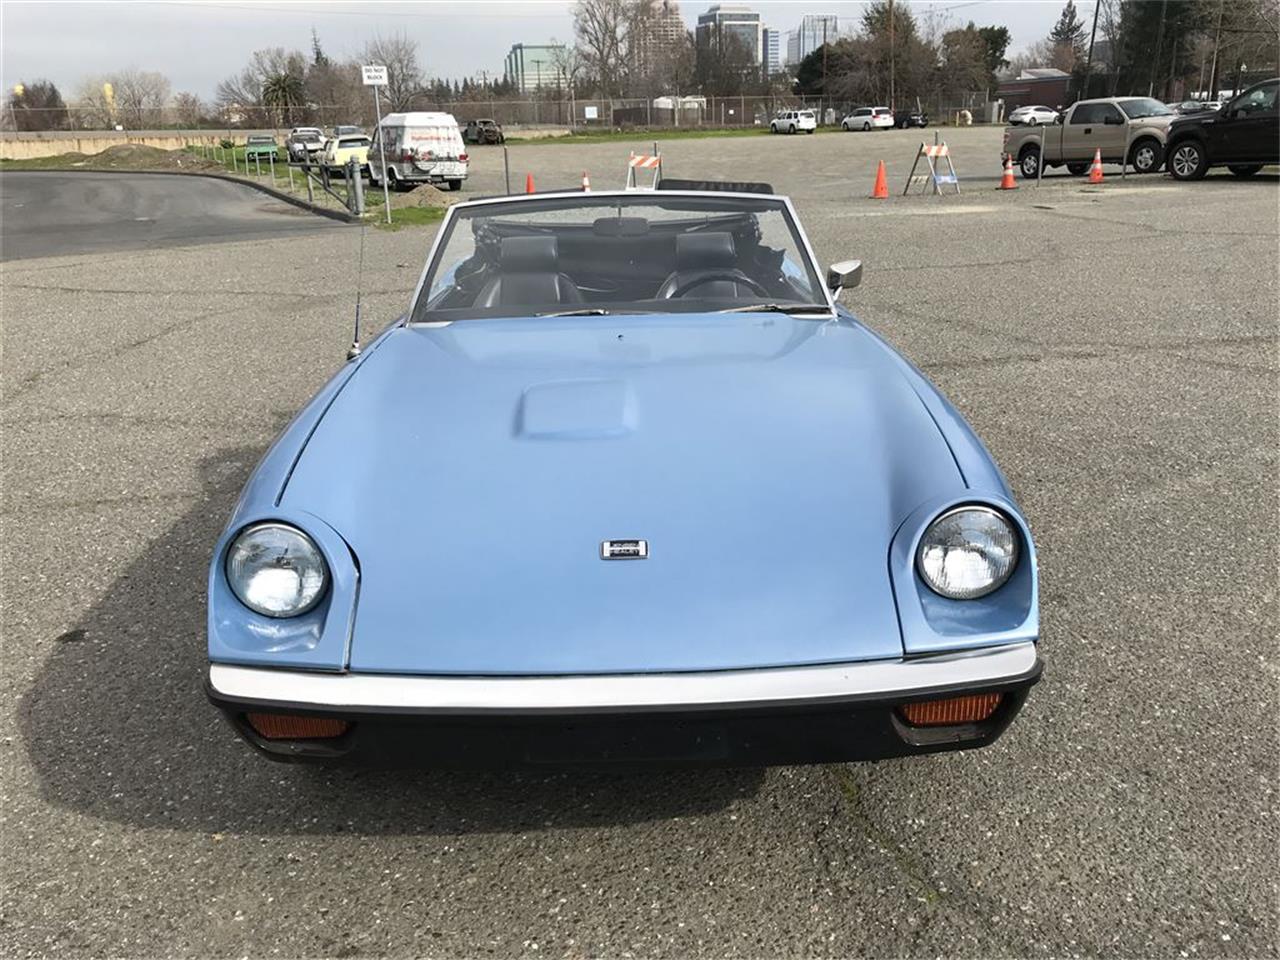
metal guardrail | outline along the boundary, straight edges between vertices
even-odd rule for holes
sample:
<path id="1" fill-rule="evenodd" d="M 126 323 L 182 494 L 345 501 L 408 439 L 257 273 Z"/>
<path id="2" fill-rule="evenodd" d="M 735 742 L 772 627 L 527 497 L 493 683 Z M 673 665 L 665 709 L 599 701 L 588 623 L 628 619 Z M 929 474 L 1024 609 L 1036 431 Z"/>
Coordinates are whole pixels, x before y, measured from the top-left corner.
<path id="1" fill-rule="evenodd" d="M 365 213 L 363 167 L 352 157 L 343 167 L 335 167 L 309 160 L 291 161 L 276 165 L 277 154 L 267 154 L 266 173 L 271 177 L 272 187 L 280 188 L 277 166 L 283 168 L 287 188 L 291 194 L 295 189 L 295 171 L 302 173 L 308 203 L 314 206 L 316 187 L 340 203 L 354 216 L 361 216 Z M 218 143 L 200 145 L 199 150 L 204 157 L 224 166 L 230 161 L 233 172 L 240 173 L 240 160 L 234 148 L 224 148 Z M 243 175 L 263 176 L 262 154 L 243 158 Z M 335 187 L 333 175 L 339 168 L 343 173 L 341 192 Z"/>

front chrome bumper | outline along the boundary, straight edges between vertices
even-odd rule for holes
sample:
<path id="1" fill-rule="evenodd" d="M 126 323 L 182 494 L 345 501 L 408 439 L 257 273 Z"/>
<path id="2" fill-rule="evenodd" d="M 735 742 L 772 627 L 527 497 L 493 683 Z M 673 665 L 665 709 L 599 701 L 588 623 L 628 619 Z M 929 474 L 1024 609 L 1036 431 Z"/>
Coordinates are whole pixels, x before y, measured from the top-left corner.
<path id="1" fill-rule="evenodd" d="M 551 676 L 412 676 L 306 672 L 211 664 L 208 678 L 210 693 L 215 700 L 344 713 L 475 714 L 542 714 L 708 710 L 804 706 L 935 695 L 1034 680 L 1040 669 L 1035 643 L 1023 643 L 901 660 L 780 668 L 687 673 Z"/>
<path id="2" fill-rule="evenodd" d="M 212 664 L 205 687 L 209 697 L 248 744 L 274 760 L 452 767 L 501 767 L 570 763 L 738 765 L 798 764 L 880 759 L 986 746 L 999 737 L 1017 714 L 1042 670 L 1034 642 L 892 661 L 785 668 L 674 674 L 508 677 L 325 674 Z M 913 701 L 999 692 L 999 706 L 986 720 L 943 727 L 912 727 L 899 713 Z M 345 732 L 329 740 L 267 739 L 253 723 L 264 713 L 343 720 Z"/>

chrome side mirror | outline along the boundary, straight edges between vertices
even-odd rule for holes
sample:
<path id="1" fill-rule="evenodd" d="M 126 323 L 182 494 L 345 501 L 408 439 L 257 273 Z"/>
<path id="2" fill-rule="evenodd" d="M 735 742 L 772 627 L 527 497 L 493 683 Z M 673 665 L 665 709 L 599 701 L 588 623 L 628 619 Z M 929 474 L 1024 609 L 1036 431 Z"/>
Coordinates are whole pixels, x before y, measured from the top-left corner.
<path id="1" fill-rule="evenodd" d="M 845 287 L 852 288 L 859 286 L 862 278 L 862 262 L 858 260 L 846 260 L 831 265 L 828 270 L 826 280 L 827 286 L 833 297 L 837 298 Z"/>

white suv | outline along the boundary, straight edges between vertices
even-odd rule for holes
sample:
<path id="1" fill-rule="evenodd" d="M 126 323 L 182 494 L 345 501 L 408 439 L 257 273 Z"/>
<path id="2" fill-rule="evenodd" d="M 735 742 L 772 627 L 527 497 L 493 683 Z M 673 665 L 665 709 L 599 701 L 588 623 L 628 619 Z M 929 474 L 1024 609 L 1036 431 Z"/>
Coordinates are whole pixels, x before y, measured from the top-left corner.
<path id="1" fill-rule="evenodd" d="M 874 129 L 892 129 L 895 123 L 892 111 L 887 107 L 862 107 L 856 109 L 842 120 L 841 126 L 846 131 L 859 130 L 868 131 Z"/>
<path id="2" fill-rule="evenodd" d="M 779 112 L 770 123 L 770 132 L 775 133 L 784 133 L 793 134 L 799 132 L 812 134 L 817 127 L 815 111 L 811 110 L 790 110 Z"/>

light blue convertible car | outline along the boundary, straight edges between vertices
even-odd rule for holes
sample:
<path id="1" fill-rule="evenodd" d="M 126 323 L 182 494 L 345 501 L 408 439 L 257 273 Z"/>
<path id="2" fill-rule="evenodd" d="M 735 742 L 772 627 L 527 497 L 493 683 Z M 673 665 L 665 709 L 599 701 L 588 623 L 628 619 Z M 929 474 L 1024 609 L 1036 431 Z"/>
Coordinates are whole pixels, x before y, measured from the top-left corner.
<path id="1" fill-rule="evenodd" d="M 541 194 L 479 200 L 450 207 L 407 314 L 352 359 L 294 419 L 254 472 L 214 553 L 208 584 L 208 695 L 248 742 L 274 759 L 451 765 L 622 762 L 765 764 L 873 759 L 987 745 L 1007 727 L 1039 676 L 1037 570 L 1031 535 L 998 468 L 960 416 L 921 374 L 835 301 L 862 278 L 859 262 L 839 262 L 823 275 L 789 201 L 762 186 L 664 183 L 649 191 Z"/>

